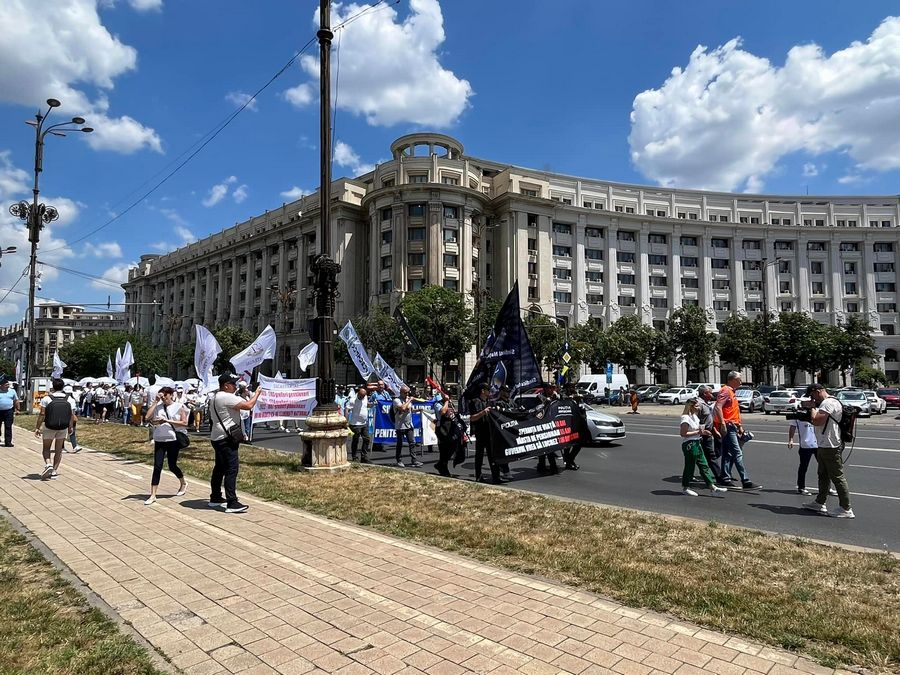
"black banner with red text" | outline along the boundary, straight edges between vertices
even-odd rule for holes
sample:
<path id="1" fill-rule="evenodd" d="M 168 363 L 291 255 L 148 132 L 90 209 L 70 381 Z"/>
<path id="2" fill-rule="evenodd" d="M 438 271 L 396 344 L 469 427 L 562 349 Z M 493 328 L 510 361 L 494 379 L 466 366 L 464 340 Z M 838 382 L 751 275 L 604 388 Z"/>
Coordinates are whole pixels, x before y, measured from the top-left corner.
<path id="1" fill-rule="evenodd" d="M 571 446 L 589 443 L 590 436 L 584 411 L 578 404 L 571 400 L 552 401 L 542 408 L 528 412 L 491 410 L 489 417 L 495 461 L 501 463 L 535 457 Z"/>

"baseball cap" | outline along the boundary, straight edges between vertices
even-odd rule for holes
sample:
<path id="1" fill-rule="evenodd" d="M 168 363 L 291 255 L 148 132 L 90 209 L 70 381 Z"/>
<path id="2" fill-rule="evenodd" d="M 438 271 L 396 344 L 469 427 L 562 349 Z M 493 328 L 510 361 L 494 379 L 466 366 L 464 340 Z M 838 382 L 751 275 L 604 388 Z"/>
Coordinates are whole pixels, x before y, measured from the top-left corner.
<path id="1" fill-rule="evenodd" d="M 808 388 L 808 392 L 825 390 L 825 386 L 823 384 L 819 383 L 814 383 L 809 386 Z"/>
<path id="2" fill-rule="evenodd" d="M 219 376 L 218 380 L 220 388 L 226 384 L 236 384 L 239 380 L 238 376 L 233 373 L 224 373 Z"/>

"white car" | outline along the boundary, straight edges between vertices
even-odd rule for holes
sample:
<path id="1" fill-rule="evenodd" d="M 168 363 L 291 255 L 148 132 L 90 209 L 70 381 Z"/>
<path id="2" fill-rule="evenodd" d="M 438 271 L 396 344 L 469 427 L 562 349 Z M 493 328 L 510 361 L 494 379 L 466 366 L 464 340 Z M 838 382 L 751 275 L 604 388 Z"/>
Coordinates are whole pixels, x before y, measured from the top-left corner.
<path id="1" fill-rule="evenodd" d="M 873 412 L 868 399 L 864 391 L 860 390 L 843 390 L 837 393 L 837 398 L 843 405 L 855 407 L 860 410 L 859 415 L 862 417 L 870 417 Z"/>
<path id="2" fill-rule="evenodd" d="M 605 444 L 624 439 L 626 435 L 625 427 L 620 417 L 600 411 L 595 410 L 586 404 L 582 404 L 586 417 L 588 429 L 591 435 L 591 445 Z M 527 410 L 531 410 L 542 405 L 540 397 L 532 394 L 519 395 L 515 400 L 516 405 Z"/>
<path id="3" fill-rule="evenodd" d="M 658 395 L 657 403 L 661 404 L 671 404 L 673 405 L 686 403 L 689 399 L 697 397 L 697 392 L 694 388 L 684 387 L 677 387 L 666 390 Z"/>
<path id="4" fill-rule="evenodd" d="M 887 403 L 884 399 L 880 398 L 874 390 L 865 390 L 864 392 L 869 402 L 871 410 L 873 414 L 885 414 L 887 409 Z"/>
<path id="5" fill-rule="evenodd" d="M 772 391 L 764 397 L 764 411 L 766 415 L 773 414 L 782 414 L 796 411 L 799 405 L 800 399 L 800 395 L 796 390 L 786 389 Z"/>

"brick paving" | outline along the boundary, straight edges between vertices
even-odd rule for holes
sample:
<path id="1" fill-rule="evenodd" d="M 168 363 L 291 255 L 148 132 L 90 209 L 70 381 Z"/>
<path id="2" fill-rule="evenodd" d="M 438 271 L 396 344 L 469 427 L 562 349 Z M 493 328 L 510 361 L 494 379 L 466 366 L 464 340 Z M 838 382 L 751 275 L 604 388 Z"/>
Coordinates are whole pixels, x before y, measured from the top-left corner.
<path id="1" fill-rule="evenodd" d="M 722 675 L 836 672 L 794 655 L 684 623 L 656 613 L 628 608 L 607 599 L 540 579 L 498 569 L 471 560 L 242 495 L 251 510 L 242 515 L 227 514 L 207 507 L 208 485 L 190 478 L 187 496 L 166 498 L 178 488 L 176 479 L 164 473 L 157 505 L 144 507 L 151 468 L 94 451 L 64 456 L 58 480 L 40 481 L 36 475 L 42 467 L 37 442 L 18 431 L 17 448 L 3 449 L 0 461 L 0 503 L 45 543 L 71 570 L 179 669 L 192 674 L 239 673 L 253 674 L 356 673 L 453 675 L 458 673 L 593 674 L 717 673 Z"/>

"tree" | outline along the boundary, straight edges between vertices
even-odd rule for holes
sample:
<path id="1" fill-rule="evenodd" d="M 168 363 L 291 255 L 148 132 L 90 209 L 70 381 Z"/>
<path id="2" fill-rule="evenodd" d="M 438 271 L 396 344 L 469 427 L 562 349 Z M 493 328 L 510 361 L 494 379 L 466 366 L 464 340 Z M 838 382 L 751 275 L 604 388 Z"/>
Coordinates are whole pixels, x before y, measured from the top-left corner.
<path id="1" fill-rule="evenodd" d="M 7 376 L 11 381 L 15 376 L 15 364 L 8 360 L 0 357 L 0 374 Z"/>
<path id="2" fill-rule="evenodd" d="M 769 322 L 767 332 L 765 320 L 761 317 L 751 319 L 732 314 L 725 322 L 718 339 L 718 352 L 722 361 L 732 364 L 739 369 L 748 367 L 752 368 L 754 382 L 768 381 L 769 373 L 765 372 L 772 360 L 771 353 L 771 340 L 773 321 Z"/>
<path id="3" fill-rule="evenodd" d="M 166 372 L 167 356 L 165 350 L 152 346 L 144 336 L 131 334 L 112 332 L 105 332 L 87 336 L 63 347 L 60 351 L 60 357 L 67 365 L 63 376 L 75 379 L 90 377 L 106 376 L 107 360 L 115 354 L 117 348 L 122 349 L 127 341 L 132 345 L 135 363 L 131 368 L 132 374 L 140 373 L 146 376 Z"/>
<path id="4" fill-rule="evenodd" d="M 857 365 L 853 374 L 853 379 L 855 384 L 868 388 L 875 388 L 887 384 L 887 377 L 884 371 L 879 370 L 868 365 Z"/>
<path id="5" fill-rule="evenodd" d="M 386 310 L 379 306 L 373 306 L 368 314 L 355 318 L 353 323 L 363 345 L 372 357 L 378 352 L 393 368 L 400 363 L 404 350 L 405 341 L 402 331 L 397 322 Z"/>
<path id="6" fill-rule="evenodd" d="M 546 368 L 548 360 L 562 347 L 562 337 L 560 337 L 560 328 L 556 321 L 545 315 L 537 312 L 530 312 L 523 322 L 537 362 L 540 366 Z"/>
<path id="7" fill-rule="evenodd" d="M 609 346 L 606 334 L 601 325 L 594 321 L 590 321 L 576 326 L 570 331 L 570 338 L 583 346 L 580 355 L 580 362 L 587 364 L 591 371 L 596 373 L 605 372 L 606 364 L 609 359 Z"/>
<path id="8" fill-rule="evenodd" d="M 651 328 L 652 333 L 647 354 L 646 364 L 655 379 L 660 371 L 667 370 L 675 356 L 675 350 L 668 331 Z"/>
<path id="9" fill-rule="evenodd" d="M 503 304 L 502 301 L 489 297 L 482 301 L 479 319 L 481 339 L 481 344 L 475 344 L 476 349 L 480 350 L 484 342 L 492 329 Z"/>
<path id="10" fill-rule="evenodd" d="M 785 368 L 789 385 L 795 384 L 797 370 L 817 372 L 823 364 L 822 354 L 827 328 L 808 315 L 798 312 L 784 312 L 779 315 L 778 321 L 769 327 L 771 342 L 772 362 Z"/>
<path id="11" fill-rule="evenodd" d="M 841 374 L 843 386 L 847 386 L 847 370 L 858 363 L 871 363 L 876 356 L 874 340 L 871 327 L 867 320 L 858 316 L 851 316 L 846 322 L 839 326 L 827 326 L 824 344 L 822 369 L 827 371 L 838 369 Z"/>
<path id="12" fill-rule="evenodd" d="M 653 340 L 653 330 L 650 326 L 643 324 L 639 316 L 635 315 L 623 316 L 613 323 L 606 332 L 608 354 L 609 360 L 625 367 L 637 368 L 645 365 L 648 358 Z"/>
<path id="13" fill-rule="evenodd" d="M 428 285 L 418 291 L 409 293 L 403 298 L 401 307 L 413 333 L 430 360 L 441 364 L 443 372 L 450 362 L 461 358 L 472 346 L 475 334 L 472 310 L 467 305 L 462 294 L 437 285 Z"/>
<path id="14" fill-rule="evenodd" d="M 716 351 L 718 337 L 707 329 L 710 316 L 706 310 L 698 306 L 681 306 L 672 312 L 667 327 L 672 347 L 678 360 L 684 362 L 688 371 L 706 369 L 712 361 Z"/>

